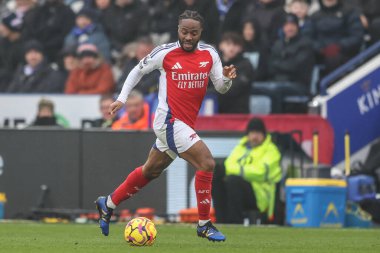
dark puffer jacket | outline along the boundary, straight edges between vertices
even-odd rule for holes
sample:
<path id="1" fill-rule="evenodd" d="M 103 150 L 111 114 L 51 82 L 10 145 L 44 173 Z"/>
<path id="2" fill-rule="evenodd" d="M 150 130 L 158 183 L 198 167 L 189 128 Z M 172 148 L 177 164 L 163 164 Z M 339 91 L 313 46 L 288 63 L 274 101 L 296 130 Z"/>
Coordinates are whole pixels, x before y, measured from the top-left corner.
<path id="1" fill-rule="evenodd" d="M 315 13 L 311 18 L 311 23 L 310 30 L 306 33 L 312 40 L 314 45 L 314 49 L 318 52 L 327 46 L 333 44 L 337 44 L 341 49 L 343 54 L 351 56 L 358 52 L 363 41 L 364 29 L 360 20 L 359 12 L 353 8 L 345 5 L 340 1 L 334 6 L 329 8 L 323 5 L 322 0 L 320 0 L 321 10 Z"/>
<path id="2" fill-rule="evenodd" d="M 311 78 L 312 70 L 315 63 L 312 43 L 306 38 L 299 35 L 286 42 L 283 38 L 276 41 L 272 49 L 271 54 L 269 61 L 269 74 L 273 81 L 278 81 L 293 82 L 301 84 L 305 87 L 305 90 L 309 90 L 309 85 Z"/>

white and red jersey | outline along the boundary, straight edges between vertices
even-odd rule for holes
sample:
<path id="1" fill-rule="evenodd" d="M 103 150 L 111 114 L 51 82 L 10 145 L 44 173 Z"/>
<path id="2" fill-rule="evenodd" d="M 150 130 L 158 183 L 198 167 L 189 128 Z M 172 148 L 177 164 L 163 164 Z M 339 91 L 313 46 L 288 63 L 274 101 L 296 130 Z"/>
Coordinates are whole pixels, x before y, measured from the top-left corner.
<path id="1" fill-rule="evenodd" d="M 212 46 L 202 43 L 198 43 L 196 50 L 189 52 L 183 50 L 178 42 L 158 46 L 136 66 L 130 73 L 125 82 L 122 90 L 118 98 L 119 101 L 125 103 L 132 88 L 136 85 L 143 75 L 147 74 L 156 69 L 161 72 L 159 83 L 159 102 L 156 114 L 165 114 L 166 120 L 171 120 L 178 119 L 193 128 L 201 105 L 207 90 L 209 76 L 219 93 L 225 93 L 230 87 L 233 81 L 223 76 L 223 68 L 218 54 Z"/>

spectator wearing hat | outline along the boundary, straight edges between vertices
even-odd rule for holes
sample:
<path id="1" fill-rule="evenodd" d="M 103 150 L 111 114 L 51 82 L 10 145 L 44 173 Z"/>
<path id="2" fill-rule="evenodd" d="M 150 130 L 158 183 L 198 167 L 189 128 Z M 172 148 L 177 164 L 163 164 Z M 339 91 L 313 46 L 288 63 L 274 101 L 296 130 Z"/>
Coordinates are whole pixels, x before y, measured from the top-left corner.
<path id="1" fill-rule="evenodd" d="M 219 113 L 249 113 L 249 99 L 251 87 L 251 83 L 253 80 L 254 72 L 251 63 L 247 59 L 243 57 L 242 52 L 243 54 L 244 43 L 242 37 L 237 33 L 228 32 L 223 35 L 220 43 L 219 44 L 219 49 L 221 53 L 221 58 L 223 65 L 227 66 L 232 65 L 236 66 L 240 74 L 234 80 L 234 84 L 228 92 L 222 96 L 218 95 L 219 109 Z"/>
<path id="2" fill-rule="evenodd" d="M 314 49 L 318 56 L 319 63 L 324 64 L 326 68 L 323 74 L 327 74 L 335 69 L 358 53 L 363 42 L 364 33 L 364 29 L 361 22 L 359 12 L 352 7 L 346 4 L 341 0 L 319 0 L 321 8 L 320 10 L 311 16 L 311 28 L 308 35 L 312 40 Z"/>
<path id="3" fill-rule="evenodd" d="M 60 72 L 53 69 L 46 61 L 43 49 L 42 44 L 37 41 L 30 41 L 25 44 L 25 52 L 24 56 L 26 63 L 19 66 L 15 73 L 12 81 L 7 91 L 11 93 L 62 93 L 64 86 L 64 79 Z"/>
<path id="4" fill-rule="evenodd" d="M 276 191 L 276 184 L 281 180 L 280 153 L 278 149 L 271 139 L 271 135 L 268 134 L 264 123 L 260 118 L 254 118 L 248 123 L 246 135 L 240 141 L 227 158 L 222 166 L 217 166 L 214 172 L 213 187 L 212 191 L 213 201 L 216 213 L 216 218 L 218 223 L 233 223 L 242 224 L 245 217 L 245 212 L 249 210 L 255 210 L 261 213 L 265 213 L 269 220 L 273 220 Z"/>
<path id="5" fill-rule="evenodd" d="M 68 34 L 74 25 L 75 15 L 71 9 L 63 3 L 63 0 L 46 0 L 43 4 L 32 9 L 24 16 L 24 27 L 22 31 L 22 37 L 24 41 L 33 40 L 37 40 L 42 44 L 48 61 L 57 61 L 58 55 L 62 48 L 65 36 Z"/>
<path id="6" fill-rule="evenodd" d="M 98 49 L 100 54 L 106 61 L 110 62 L 111 57 L 110 48 L 110 44 L 108 39 L 103 30 L 102 26 L 97 23 L 97 16 L 95 12 L 89 8 L 85 8 L 80 11 L 75 19 L 76 25 L 66 37 L 64 45 L 65 48 L 74 47 L 84 43 L 88 43 L 96 45 Z"/>
<path id="7" fill-rule="evenodd" d="M 12 74 L 16 71 L 18 64 L 22 61 L 23 57 L 23 47 L 22 43 L 20 39 L 21 31 L 21 25 L 17 22 L 17 18 L 16 14 L 12 13 L 1 20 L 0 27 L 0 92 L 5 92 L 12 80 Z"/>
<path id="8" fill-rule="evenodd" d="M 268 63 L 268 73 L 271 78 L 271 81 L 282 82 L 291 82 L 299 85 L 299 89 L 302 89 L 304 94 L 308 94 L 311 78 L 312 71 L 314 64 L 314 53 L 312 43 L 304 36 L 299 32 L 298 19 L 294 14 L 287 14 L 283 26 L 282 25 L 283 38 L 278 39 L 273 46 Z"/>
<path id="9" fill-rule="evenodd" d="M 112 49 L 120 52 L 125 44 L 136 40 L 140 36 L 148 34 L 149 16 L 148 8 L 142 1 L 136 0 L 115 0 L 111 5 L 104 13 L 103 18 L 106 32 L 111 42 Z M 165 15 L 169 15 L 166 12 Z"/>
<path id="10" fill-rule="evenodd" d="M 83 44 L 78 47 L 77 54 L 79 61 L 79 67 L 72 70 L 66 83 L 65 93 L 72 94 L 103 94 L 112 93 L 115 87 L 114 80 L 111 68 L 107 63 L 103 62 L 100 56 L 97 47 L 93 44 Z"/>

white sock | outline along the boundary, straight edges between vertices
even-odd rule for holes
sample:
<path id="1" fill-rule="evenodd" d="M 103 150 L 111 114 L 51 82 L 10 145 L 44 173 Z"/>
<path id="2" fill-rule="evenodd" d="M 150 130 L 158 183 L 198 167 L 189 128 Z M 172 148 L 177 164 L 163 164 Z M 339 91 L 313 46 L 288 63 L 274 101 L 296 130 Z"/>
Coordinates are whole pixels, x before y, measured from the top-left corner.
<path id="1" fill-rule="evenodd" d="M 116 205 L 113 203 L 110 195 L 108 195 L 107 198 L 106 202 L 106 206 L 109 208 L 114 209 L 116 208 Z"/>
<path id="2" fill-rule="evenodd" d="M 208 220 L 199 220 L 198 224 L 200 225 L 198 226 L 204 226 L 208 221 L 209 223 L 210 219 Z"/>

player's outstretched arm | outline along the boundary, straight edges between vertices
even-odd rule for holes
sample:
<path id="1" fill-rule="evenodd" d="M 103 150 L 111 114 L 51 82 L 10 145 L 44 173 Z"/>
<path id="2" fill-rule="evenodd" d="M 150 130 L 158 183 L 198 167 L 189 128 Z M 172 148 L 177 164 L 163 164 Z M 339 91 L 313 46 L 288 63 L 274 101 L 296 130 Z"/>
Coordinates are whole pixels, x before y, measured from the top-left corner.
<path id="1" fill-rule="evenodd" d="M 215 50 L 211 50 L 210 52 L 213 58 L 213 64 L 212 68 L 210 72 L 210 78 L 214 85 L 216 90 L 217 91 L 222 94 L 226 93 L 231 87 L 232 85 L 232 79 L 236 78 L 237 74 L 236 69 L 237 68 L 233 65 L 223 67 L 220 59 L 218 54 L 217 54 Z"/>

